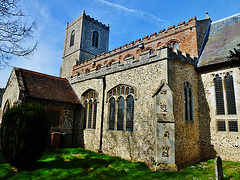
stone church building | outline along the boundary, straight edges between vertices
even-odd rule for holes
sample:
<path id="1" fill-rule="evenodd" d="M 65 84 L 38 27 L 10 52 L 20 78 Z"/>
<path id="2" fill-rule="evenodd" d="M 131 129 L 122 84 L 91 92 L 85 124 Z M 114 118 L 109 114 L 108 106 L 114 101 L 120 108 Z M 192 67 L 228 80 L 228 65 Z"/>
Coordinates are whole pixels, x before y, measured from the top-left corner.
<path id="1" fill-rule="evenodd" d="M 219 154 L 224 160 L 240 161 L 240 97 L 236 95 L 240 94 L 240 62 L 228 60 L 229 50 L 233 50 L 240 41 L 240 14 L 235 15 L 215 22 L 211 21 L 207 13 L 205 19 L 199 21 L 195 17 L 185 21 L 131 42 L 110 51 L 108 50 L 109 40 L 109 25 L 105 25 L 87 15 L 83 12 L 74 22 L 67 23 L 62 63 L 59 79 L 68 80 L 77 96 L 81 105 L 76 101 L 70 105 L 79 108 L 76 112 L 77 116 L 69 116 L 66 121 L 72 121 L 73 144 L 94 151 L 121 157 L 128 160 L 145 162 L 152 170 L 174 170 L 184 167 L 204 158 L 212 158 Z M 2 108 L 11 97 L 8 90 L 11 86 L 7 85 L 3 97 Z M 63 132 L 64 124 L 58 131 Z M 74 111 L 68 111 L 69 115 Z"/>

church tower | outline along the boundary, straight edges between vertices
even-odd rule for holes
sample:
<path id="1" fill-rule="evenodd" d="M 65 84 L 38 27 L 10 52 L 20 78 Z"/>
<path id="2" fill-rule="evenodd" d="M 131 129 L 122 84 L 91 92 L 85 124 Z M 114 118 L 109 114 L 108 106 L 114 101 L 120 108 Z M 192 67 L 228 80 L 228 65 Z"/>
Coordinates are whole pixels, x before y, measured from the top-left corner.
<path id="1" fill-rule="evenodd" d="M 72 69 L 75 64 L 83 61 L 90 58 L 108 51 L 109 39 L 109 24 L 107 26 L 85 14 L 85 10 L 81 15 L 71 23 L 67 23 L 65 35 L 64 49 L 63 53 L 62 64 L 60 71 L 60 77 L 67 78 L 72 75 Z"/>

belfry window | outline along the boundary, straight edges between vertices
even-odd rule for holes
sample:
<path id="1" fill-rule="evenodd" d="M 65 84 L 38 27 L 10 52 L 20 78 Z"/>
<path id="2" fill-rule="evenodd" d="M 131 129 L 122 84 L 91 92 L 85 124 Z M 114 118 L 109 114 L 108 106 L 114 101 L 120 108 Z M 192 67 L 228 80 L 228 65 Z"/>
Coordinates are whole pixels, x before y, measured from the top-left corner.
<path id="1" fill-rule="evenodd" d="M 193 121 L 194 119 L 194 113 L 193 109 L 194 111 L 193 104 L 193 92 L 191 84 L 188 82 L 184 82 L 184 93 L 185 109 L 185 121 Z"/>
<path id="2" fill-rule="evenodd" d="M 91 129 L 96 129 L 96 125 L 97 109 L 97 95 L 96 91 L 92 90 L 89 90 L 84 93 L 83 92 L 82 99 L 83 103 L 84 101 L 84 128 Z"/>
<path id="3" fill-rule="evenodd" d="M 97 31 L 93 31 L 92 42 L 92 46 L 96 47 L 97 49 L 98 45 L 99 35 Z"/>
<path id="4" fill-rule="evenodd" d="M 70 46 L 73 46 L 74 44 L 75 32 L 74 29 L 71 33 L 70 42 Z"/>
<path id="5" fill-rule="evenodd" d="M 133 88 L 125 85 L 119 85 L 108 92 L 109 106 L 109 114 L 108 118 L 109 122 L 108 121 L 109 126 L 109 130 L 112 130 L 133 132 L 134 120 L 134 98 L 135 92 Z"/>

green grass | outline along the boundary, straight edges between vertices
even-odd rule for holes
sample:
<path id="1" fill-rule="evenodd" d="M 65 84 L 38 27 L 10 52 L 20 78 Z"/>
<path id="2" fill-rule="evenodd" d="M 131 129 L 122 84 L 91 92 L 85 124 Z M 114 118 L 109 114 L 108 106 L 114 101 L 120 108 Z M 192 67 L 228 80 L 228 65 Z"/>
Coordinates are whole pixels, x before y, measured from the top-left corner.
<path id="1" fill-rule="evenodd" d="M 214 161 L 213 159 L 196 164 L 177 172 L 153 172 L 143 163 L 135 163 L 124 160 L 118 157 L 114 157 L 96 153 L 79 148 L 69 148 L 65 149 L 60 149 L 48 150 L 31 171 L 15 171 L 17 170 L 5 162 L 0 154 L 0 179 L 45 179 L 83 179 L 153 179 L 181 179 L 179 180 L 187 179 L 204 180 L 215 179 L 214 165 Z M 240 179 L 240 163 L 237 162 L 223 161 L 223 170 L 225 179 L 238 180 Z"/>

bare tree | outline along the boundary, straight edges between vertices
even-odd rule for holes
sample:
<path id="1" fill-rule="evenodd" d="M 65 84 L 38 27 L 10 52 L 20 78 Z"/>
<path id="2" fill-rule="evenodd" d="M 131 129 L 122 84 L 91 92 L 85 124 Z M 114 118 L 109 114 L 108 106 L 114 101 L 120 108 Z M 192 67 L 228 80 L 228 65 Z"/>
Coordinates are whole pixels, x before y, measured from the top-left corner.
<path id="1" fill-rule="evenodd" d="M 20 6 L 19 4 L 19 0 L 0 0 L 0 68 L 3 68 L 8 64 L 10 59 L 14 56 L 20 56 L 25 57 L 32 53 L 36 48 L 37 44 L 37 42 L 30 46 L 25 47 L 24 45 L 23 45 L 26 39 L 31 38 L 32 38 L 33 30 L 36 29 L 36 21 L 31 22 L 30 24 L 25 20 L 26 16 L 22 11 Z"/>

